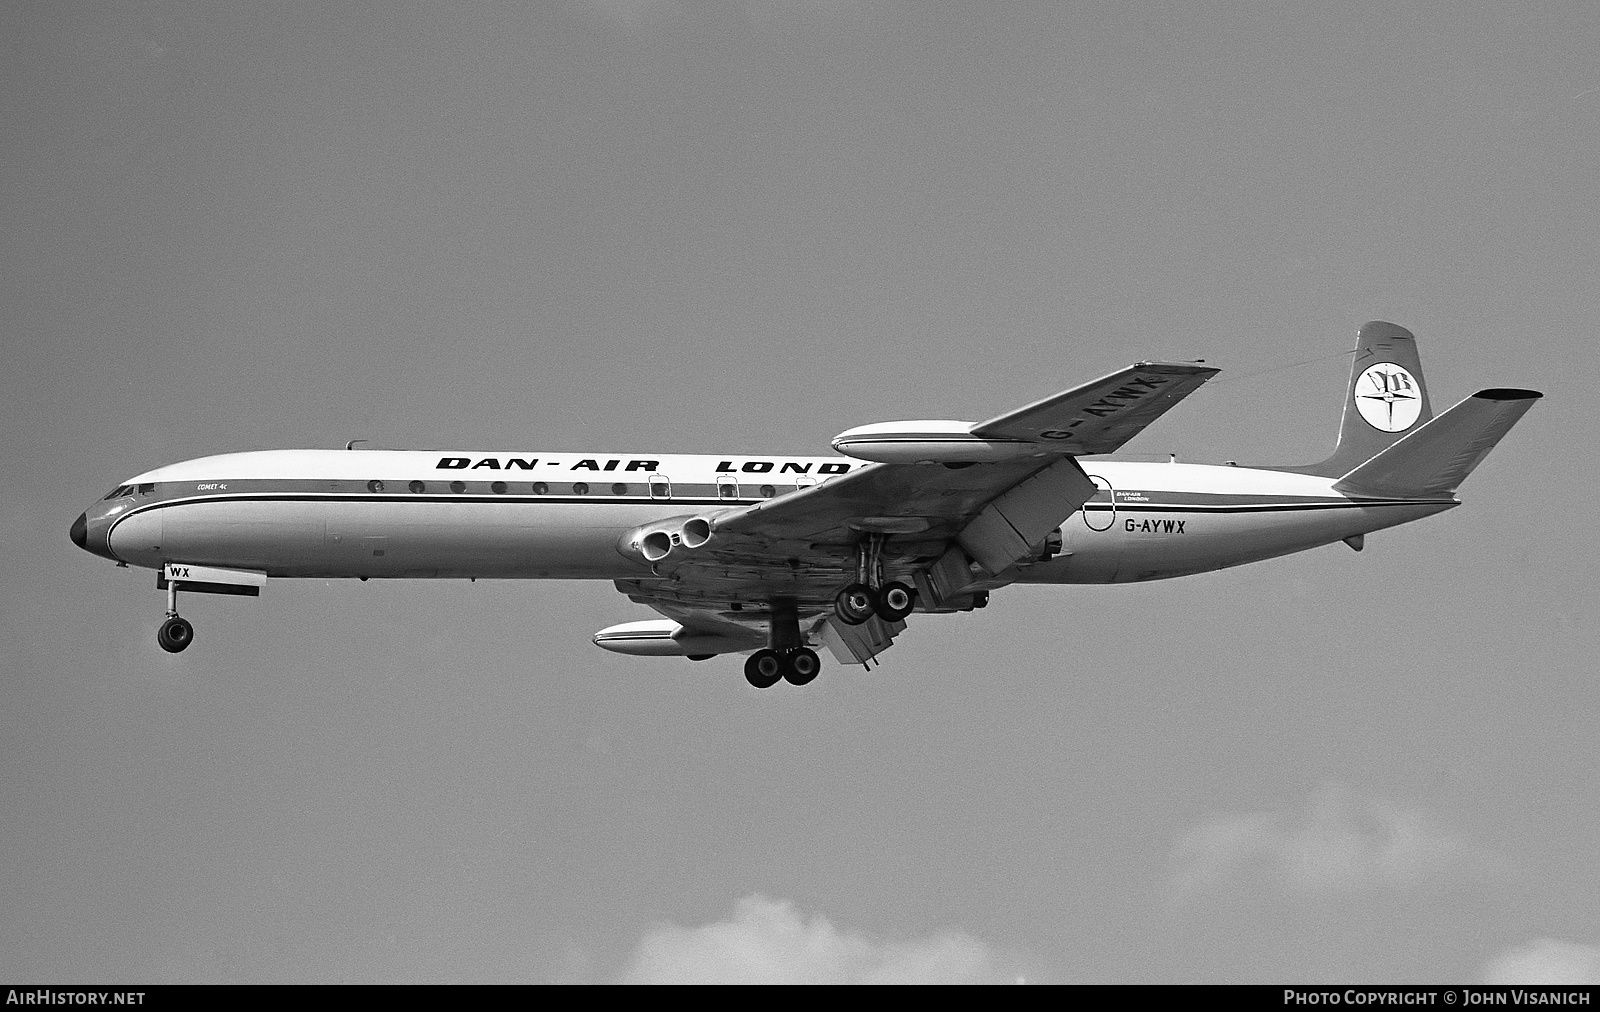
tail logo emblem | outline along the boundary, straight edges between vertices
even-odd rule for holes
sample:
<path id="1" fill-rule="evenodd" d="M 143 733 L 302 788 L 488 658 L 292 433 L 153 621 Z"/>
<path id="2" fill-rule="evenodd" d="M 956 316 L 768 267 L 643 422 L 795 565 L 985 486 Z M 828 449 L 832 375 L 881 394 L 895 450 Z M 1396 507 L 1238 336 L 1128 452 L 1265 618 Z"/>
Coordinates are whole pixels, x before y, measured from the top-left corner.
<path id="1" fill-rule="evenodd" d="M 1401 432 L 1411 427 L 1419 417 L 1422 405 L 1420 385 L 1406 369 L 1393 363 L 1380 363 L 1365 370 L 1357 379 L 1354 392 L 1357 407 L 1363 419 L 1375 428 L 1387 432 Z"/>

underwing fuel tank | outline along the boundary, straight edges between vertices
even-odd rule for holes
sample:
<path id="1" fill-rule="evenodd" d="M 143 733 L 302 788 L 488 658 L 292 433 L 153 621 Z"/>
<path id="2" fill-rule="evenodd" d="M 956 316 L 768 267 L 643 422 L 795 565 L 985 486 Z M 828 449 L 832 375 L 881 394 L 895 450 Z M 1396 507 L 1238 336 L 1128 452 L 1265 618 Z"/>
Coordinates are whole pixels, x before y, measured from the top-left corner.
<path id="1" fill-rule="evenodd" d="M 976 436 L 972 433 L 975 423 L 950 420 L 915 420 L 878 423 L 855 427 L 839 434 L 832 441 L 833 448 L 839 452 L 864 460 L 892 463 L 974 463 L 1002 461 L 1038 453 L 1040 448 L 1031 441 Z"/>
<path id="2" fill-rule="evenodd" d="M 762 644 L 752 639 L 694 632 L 669 619 L 660 619 L 623 623 L 602 629 L 593 636 L 594 644 L 611 652 L 636 656 L 688 656 L 699 657 L 758 649 Z"/>

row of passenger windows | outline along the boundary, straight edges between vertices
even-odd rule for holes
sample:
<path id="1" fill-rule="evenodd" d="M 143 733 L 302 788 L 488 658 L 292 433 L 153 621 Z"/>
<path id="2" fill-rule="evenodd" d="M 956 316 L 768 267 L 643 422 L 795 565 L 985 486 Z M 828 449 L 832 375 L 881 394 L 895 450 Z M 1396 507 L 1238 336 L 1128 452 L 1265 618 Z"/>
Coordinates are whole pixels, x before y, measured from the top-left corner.
<path id="1" fill-rule="evenodd" d="M 652 480 L 646 485 L 637 486 L 621 482 L 613 483 L 610 487 L 611 495 L 649 494 L 652 498 L 667 499 L 672 497 L 671 482 Z M 105 501 L 134 494 L 148 495 L 154 492 L 154 483 L 119 486 L 104 497 Z M 740 486 L 732 480 L 718 480 L 718 498 L 740 499 Z M 406 487 L 413 495 L 429 492 L 429 484 L 420 480 L 411 480 Z M 761 498 L 772 498 L 778 493 L 772 484 L 761 484 L 754 493 Z M 535 482 L 528 487 L 534 495 L 551 494 L 551 488 L 547 482 Z M 587 482 L 575 482 L 570 487 L 571 494 L 582 495 L 590 494 L 591 488 Z M 494 494 L 505 494 L 511 491 L 510 485 L 503 481 L 494 481 L 488 486 Z M 380 493 L 385 491 L 386 485 L 383 480 L 373 479 L 366 486 L 369 492 Z M 449 492 L 460 494 L 466 491 L 466 483 L 458 480 L 448 483 Z"/>
<path id="2" fill-rule="evenodd" d="M 610 494 L 617 496 L 626 496 L 632 494 L 648 494 L 654 498 L 672 498 L 671 482 L 651 482 L 646 486 L 638 486 L 617 482 L 610 485 Z M 733 482 L 718 482 L 718 498 L 735 499 L 740 497 L 740 486 Z M 420 480 L 411 480 L 406 487 L 412 494 L 422 494 L 429 491 L 429 484 Z M 534 495 L 551 494 L 551 486 L 545 482 L 535 482 L 528 487 Z M 571 494 L 582 495 L 590 494 L 591 486 L 585 482 L 577 482 L 570 485 Z M 772 498 L 777 494 L 774 486 L 770 484 L 759 485 L 756 494 L 762 498 Z M 507 482 L 495 481 L 488 486 L 494 494 L 505 494 L 512 490 Z M 369 492 L 380 493 L 386 490 L 385 481 L 375 479 L 368 482 L 366 486 Z M 459 494 L 466 492 L 466 484 L 460 480 L 450 482 L 448 487 L 451 492 Z"/>

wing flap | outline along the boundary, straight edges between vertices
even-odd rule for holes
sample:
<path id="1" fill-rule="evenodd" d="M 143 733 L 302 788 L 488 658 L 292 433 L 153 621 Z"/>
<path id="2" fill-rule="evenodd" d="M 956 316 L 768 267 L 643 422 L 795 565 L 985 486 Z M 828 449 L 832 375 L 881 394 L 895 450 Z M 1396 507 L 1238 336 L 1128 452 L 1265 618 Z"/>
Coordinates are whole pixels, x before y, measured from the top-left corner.
<path id="1" fill-rule="evenodd" d="M 894 637 L 907 627 L 903 621 L 888 623 L 875 617 L 860 625 L 850 626 L 830 617 L 822 621 L 816 631 L 819 639 L 841 664 L 865 664 L 893 645 Z"/>
<path id="2" fill-rule="evenodd" d="M 989 573 L 996 574 L 1033 554 L 1037 546 L 1099 490 L 1072 457 L 1064 457 L 1019 483 L 990 502 L 960 533 L 958 541 Z"/>

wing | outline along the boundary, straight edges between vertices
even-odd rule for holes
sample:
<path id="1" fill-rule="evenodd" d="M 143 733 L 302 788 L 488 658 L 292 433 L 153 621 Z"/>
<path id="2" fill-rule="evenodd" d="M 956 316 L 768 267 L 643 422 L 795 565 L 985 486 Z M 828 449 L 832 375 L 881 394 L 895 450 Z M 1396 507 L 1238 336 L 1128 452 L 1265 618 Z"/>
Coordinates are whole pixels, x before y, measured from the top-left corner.
<path id="1" fill-rule="evenodd" d="M 1045 556 L 1047 536 L 1097 491 L 1071 457 L 1051 456 L 952 469 L 939 465 L 876 464 L 756 505 L 732 510 L 712 518 L 711 536 L 695 549 L 676 547 L 653 564 L 651 576 L 617 581 L 619 591 L 690 628 L 708 635 L 747 636 L 755 647 L 763 643 L 778 599 L 796 608 L 806 641 L 827 646 L 842 663 L 864 663 L 888 648 L 905 624 L 874 619 L 855 627 L 832 618 L 832 601 L 843 587 L 856 581 L 863 543 L 876 544 L 885 578 L 918 588 L 923 610 L 954 611 L 973 608 L 975 592 L 1011 582 L 1019 566 Z"/>
<path id="2" fill-rule="evenodd" d="M 1053 445 L 1058 452 L 1081 455 L 1113 452 L 1220 370 L 1197 364 L 1144 362 L 1001 415 L 975 426 L 971 434 L 985 438 L 1039 441 Z"/>
<path id="3" fill-rule="evenodd" d="M 971 428 L 974 437 L 1033 443 L 1033 452 L 1010 460 L 953 467 L 943 465 L 878 463 L 718 519 L 714 527 L 720 533 L 809 543 L 848 544 L 858 541 L 861 531 L 946 540 L 958 536 L 991 501 L 1044 471 L 1055 470 L 1063 456 L 1114 451 L 1220 370 L 1194 363 L 1142 363 L 1007 413 Z M 1082 488 L 1091 497 L 1095 492 L 1081 482 L 1058 489 L 1069 496 Z M 1079 499 L 1060 519 L 1064 520 L 1085 500 Z"/>
<path id="4" fill-rule="evenodd" d="M 973 429 L 975 435 L 1036 444 L 1015 458 L 986 463 L 876 463 L 757 504 L 725 510 L 707 518 L 710 533 L 702 537 L 652 535 L 672 547 L 650 557 L 650 576 L 617 581 L 618 589 L 690 629 L 763 643 L 778 600 L 797 611 L 806 641 L 828 646 L 841 661 L 865 663 L 890 645 L 905 623 L 874 620 L 850 627 L 832 618 L 832 599 L 846 585 L 856 581 L 867 547 L 881 563 L 883 577 L 917 587 L 922 611 L 953 611 L 973 608 L 976 593 L 1011 582 L 1022 568 L 1050 556 L 1050 535 L 1098 491 L 1071 455 L 1113 450 L 1218 371 L 1198 365 L 1144 363 L 1001 416 Z"/>

